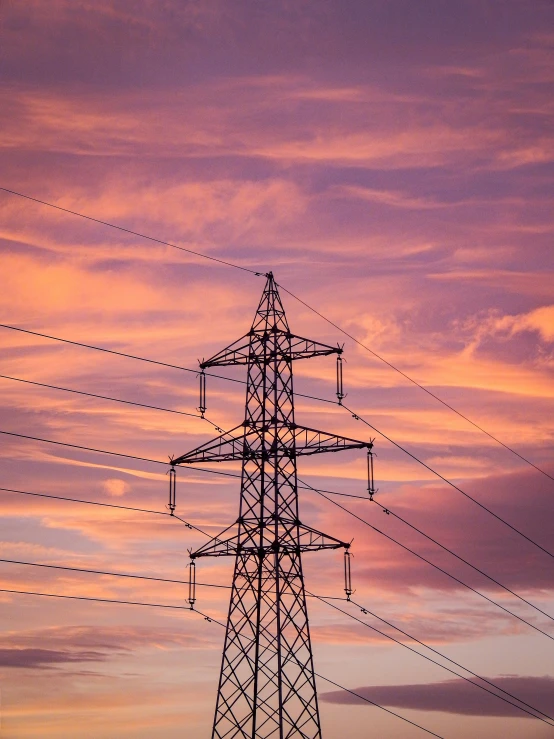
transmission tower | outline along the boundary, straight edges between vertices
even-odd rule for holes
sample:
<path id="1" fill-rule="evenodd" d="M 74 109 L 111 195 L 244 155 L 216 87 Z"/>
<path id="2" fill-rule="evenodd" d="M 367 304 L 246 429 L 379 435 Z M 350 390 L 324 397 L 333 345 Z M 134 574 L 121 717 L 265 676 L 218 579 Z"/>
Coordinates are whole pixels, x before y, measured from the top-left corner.
<path id="1" fill-rule="evenodd" d="M 240 426 L 173 460 L 170 481 L 170 510 L 175 509 L 175 465 L 241 460 L 242 464 L 240 507 L 238 521 L 192 554 L 190 602 L 193 608 L 195 560 L 201 557 L 234 556 L 235 564 L 212 735 L 212 739 L 322 739 L 301 558 L 302 553 L 328 549 L 345 548 L 345 589 L 351 594 L 348 544 L 302 524 L 298 515 L 297 460 L 299 456 L 366 448 L 370 457 L 372 444 L 301 426 L 295 423 L 292 361 L 337 353 L 337 397 L 343 399 L 341 349 L 291 334 L 273 274 L 269 274 L 250 332 L 200 365 L 200 411 L 205 411 L 205 368 L 245 364 L 248 368 L 245 420 Z"/>

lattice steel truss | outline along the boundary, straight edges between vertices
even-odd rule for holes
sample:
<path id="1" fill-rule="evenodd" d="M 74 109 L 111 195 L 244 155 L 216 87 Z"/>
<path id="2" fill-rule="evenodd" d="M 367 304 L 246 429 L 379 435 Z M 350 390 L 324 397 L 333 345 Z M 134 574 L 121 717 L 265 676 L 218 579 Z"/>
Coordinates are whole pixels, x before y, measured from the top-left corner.
<path id="1" fill-rule="evenodd" d="M 242 425 L 173 460 L 173 465 L 242 460 L 240 512 L 235 524 L 192 554 L 193 561 L 202 556 L 236 556 L 212 739 L 322 739 L 301 558 L 303 552 L 350 547 L 346 543 L 308 527 L 299 521 L 296 457 L 305 455 L 371 447 L 371 443 L 359 441 L 300 426 L 295 423 L 292 360 L 342 353 L 342 349 L 299 337 L 291 333 L 273 275 L 269 273 L 251 330 L 242 338 L 200 365 L 202 369 L 232 365 L 246 365 L 248 369 L 245 421 Z"/>

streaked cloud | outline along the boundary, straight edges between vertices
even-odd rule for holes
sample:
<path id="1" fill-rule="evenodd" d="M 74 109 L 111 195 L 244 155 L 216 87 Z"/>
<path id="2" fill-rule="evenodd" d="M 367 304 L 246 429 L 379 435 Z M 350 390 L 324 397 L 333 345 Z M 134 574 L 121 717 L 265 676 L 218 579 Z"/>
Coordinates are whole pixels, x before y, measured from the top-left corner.
<path id="1" fill-rule="evenodd" d="M 461 715 L 484 716 L 504 716 L 514 718 L 532 718 L 528 714 L 509 704 L 477 690 L 466 682 L 461 680 L 451 680 L 446 682 L 421 685 L 404 685 L 365 687 L 356 688 L 355 692 L 368 699 L 387 705 L 422 710 L 446 712 Z M 499 676 L 492 679 L 499 687 L 517 695 L 546 713 L 552 713 L 553 709 L 552 695 L 554 679 L 550 677 Z M 345 692 L 331 692 L 320 695 L 323 701 L 351 704 L 368 704 L 360 698 Z"/>

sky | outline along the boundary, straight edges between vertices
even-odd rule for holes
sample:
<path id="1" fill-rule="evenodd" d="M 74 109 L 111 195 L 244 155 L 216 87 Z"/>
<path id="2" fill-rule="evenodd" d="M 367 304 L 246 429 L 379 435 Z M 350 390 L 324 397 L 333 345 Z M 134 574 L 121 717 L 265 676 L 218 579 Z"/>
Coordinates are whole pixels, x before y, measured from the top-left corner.
<path id="1" fill-rule="evenodd" d="M 274 271 L 292 332 L 329 344 L 344 343 L 346 406 L 297 397 L 297 423 L 356 438 L 375 438 L 377 503 L 367 500 L 364 455 L 356 451 L 299 460 L 299 478 L 308 485 L 364 498 L 323 497 L 305 488 L 299 490 L 302 522 L 352 543 L 355 604 L 338 603 L 344 614 L 311 597 L 308 602 L 316 672 L 447 739 L 548 739 L 554 730 L 386 638 L 388 634 L 445 665 L 445 661 L 414 638 L 554 717 L 554 584 L 552 558 L 533 543 L 553 552 L 554 480 L 553 82 L 554 4 L 549 0 L 276 0 L 155 0 L 70 1 L 4 0 L 0 3 L 1 187 L 261 273 Z M 210 737 L 215 700 L 229 590 L 198 586 L 197 608 L 214 620 L 182 610 L 0 592 L 0 727 L 4 739 Z M 0 191 L 0 323 L 192 369 L 248 331 L 263 287 L 264 278 Z M 186 606 L 187 586 L 179 584 L 35 567 L 15 561 L 187 580 L 188 551 L 207 539 L 166 514 L 167 466 L 2 434 L 0 488 L 137 508 L 142 512 L 1 491 L 1 589 Z M 199 418 L 196 374 L 1 328 L 0 430 L 166 462 L 215 436 L 214 426 Z M 424 731 L 317 678 L 324 739 L 416 738 Z M 235 478 L 184 470 L 178 474 L 177 514 L 214 536 L 236 518 L 240 491 Z M 244 386 L 208 377 L 206 417 L 223 428 L 233 428 L 244 418 Z M 342 555 L 332 552 L 305 555 L 306 588 L 312 593 L 342 597 Z M 296 392 L 335 401 L 335 365 L 331 357 L 295 363 Z M 201 560 L 198 581 L 228 586 L 233 562 Z M 410 528 L 411 524 L 529 602 L 530 606 Z M 128 405 L 28 383 L 33 382 L 126 400 L 191 415 Z M 472 501 L 381 436 L 382 432 L 476 501 Z M 452 406 L 536 466 L 527 463 L 444 405 Z M 230 368 L 220 374 L 244 381 L 244 368 Z M 478 505 L 486 507 L 530 538 L 526 540 Z"/>

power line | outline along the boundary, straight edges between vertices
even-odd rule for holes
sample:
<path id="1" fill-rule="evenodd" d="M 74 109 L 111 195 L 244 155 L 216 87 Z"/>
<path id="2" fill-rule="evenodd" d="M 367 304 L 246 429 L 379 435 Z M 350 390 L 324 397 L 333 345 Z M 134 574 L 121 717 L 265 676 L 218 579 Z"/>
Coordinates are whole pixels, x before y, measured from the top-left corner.
<path id="1" fill-rule="evenodd" d="M 331 502 L 338 506 L 351 515 L 355 517 L 378 533 L 385 537 L 412 554 L 478 595 L 547 637 L 553 639 L 550 635 L 514 613 L 466 583 L 452 575 L 445 570 L 424 557 L 373 526 L 363 519 L 339 504 L 329 498 L 321 491 L 308 484 L 302 482 L 301 487 L 312 490 Z M 167 465 L 167 463 L 156 460 L 130 455 L 61 442 L 11 432 L 1 431 L 0 433 L 26 439 L 36 440 L 42 442 L 70 447 L 98 453 L 102 453 L 154 463 Z M 239 477 L 239 475 L 200 468 L 189 467 L 189 469 L 196 469 L 204 472 L 233 477 Z M 184 523 L 191 528 L 196 528 L 186 522 Z"/>
<path id="2" fill-rule="evenodd" d="M 188 581 L 151 576 L 115 572 L 81 568 L 64 565 L 57 565 L 6 559 L 0 558 L 0 562 L 3 563 L 28 566 L 74 572 L 80 573 L 125 578 L 176 584 L 188 585 Z M 201 582 L 195 582 L 195 584 L 207 587 L 231 589 L 231 586 L 212 584 Z"/>
<path id="3" fill-rule="evenodd" d="M 444 476 L 417 457 L 412 453 L 385 434 L 349 408 L 343 405 L 343 407 L 350 413 L 355 420 L 359 420 L 424 467 L 451 487 L 459 492 L 465 497 L 477 505 L 519 535 L 554 559 L 554 554 L 553 554 L 490 509 L 449 480 Z"/>
<path id="4" fill-rule="evenodd" d="M 405 717 L 386 708 L 355 691 L 342 686 L 330 679 L 316 672 L 314 674 L 319 678 L 352 695 L 376 707 L 380 708 L 390 714 L 406 722 L 439 739 L 444 739 L 444 737 L 433 732 L 410 720 Z"/>
<path id="5" fill-rule="evenodd" d="M 477 678 L 489 684 L 498 690 L 526 705 L 549 719 L 554 720 L 550 715 L 546 714 L 505 690 L 493 682 L 481 676 L 435 649 L 429 645 L 404 631 L 404 630 L 379 616 L 365 607 L 357 603 L 351 599 L 350 602 L 359 609 L 364 615 L 370 615 L 404 635 L 410 639 L 440 656 L 442 658 L 468 672 Z M 360 622 L 370 626 L 361 620 Z M 351 617 L 353 614 L 346 614 Z M 355 620 L 359 620 L 355 616 Z"/>
<path id="6" fill-rule="evenodd" d="M 187 585 L 188 581 L 159 577 L 84 568 L 65 565 L 57 565 L 0 558 L 0 562 L 10 564 L 28 566 L 47 569 L 52 569 L 72 572 L 159 582 L 174 584 Z M 306 592 L 308 596 L 319 600 L 352 619 L 361 623 L 379 634 L 457 676 L 492 694 L 497 695 L 456 672 L 389 635 L 385 633 L 329 602 L 329 597 Z M 433 648 L 372 612 L 371 615 L 433 652 L 483 681 L 500 690 L 516 700 L 520 699 L 460 664 L 452 660 Z M 200 582 L 196 582 L 196 585 L 229 590 L 231 586 Z M 358 604 L 353 603 L 366 614 L 371 612 Z M 523 701 L 519 701 L 538 712 L 542 712 Z M 541 714 L 550 719 L 552 718 L 546 714 Z M 200 532 L 208 537 L 207 532 Z M 502 696 L 496 696 L 503 700 Z M 506 701 L 512 705 L 511 701 Z"/>
<path id="7" fill-rule="evenodd" d="M 453 575 L 392 537 L 378 529 L 351 511 L 330 498 L 320 490 L 300 480 L 302 488 L 312 490 L 356 518 L 375 531 L 441 572 L 486 600 L 549 638 L 554 640 L 549 634 L 511 611 Z M 1 434 L 69 447 L 97 453 L 101 453 L 159 464 L 167 465 L 167 463 L 147 458 L 77 445 L 11 432 L 0 430 Z M 240 476 L 234 473 L 230 473 L 189 466 L 188 468 L 204 472 L 230 477 L 239 478 Z M 550 618 L 553 618 L 529 602 L 524 601 Z M 193 526 L 185 522 L 189 528 Z M 326 491 L 331 495 L 331 491 Z"/>
<path id="8" fill-rule="evenodd" d="M 184 585 L 188 585 L 188 581 L 159 577 L 84 568 L 65 565 L 57 565 L 0 558 L 1 563 L 18 565 L 80 573 L 131 579 Z M 307 592 L 308 596 L 317 599 L 352 619 L 361 623 L 379 634 L 453 674 L 500 698 L 504 699 L 491 691 L 473 682 L 464 676 L 456 672 L 389 635 L 370 625 L 330 602 L 329 596 L 323 596 Z M 450 662 L 515 699 L 521 700 L 509 693 L 493 683 L 450 659 L 441 653 L 373 613 L 373 616 Z M 221 589 L 231 590 L 231 586 L 196 581 L 195 585 Z M 519 701 L 538 712 L 542 712 L 523 701 Z M 356 604 L 364 613 L 370 613 L 366 609 Z M 552 718 L 546 714 L 541 714 L 547 717 Z M 506 701 L 512 705 L 511 701 Z"/>
<path id="9" fill-rule="evenodd" d="M 189 585 L 189 581 L 151 576 L 91 569 L 71 566 L 32 562 L 0 558 L 0 563 L 19 565 L 88 574 L 141 580 L 184 585 Z M 220 589 L 232 590 L 232 586 L 195 581 L 195 585 Z M 347 601 L 344 597 L 325 596 L 310 594 L 313 598 L 329 600 L 336 600 Z M 209 539 L 210 537 L 209 533 L 196 529 Z"/>
<path id="10" fill-rule="evenodd" d="M 518 534 L 550 556 L 554 558 L 552 553 L 532 539 L 480 502 L 471 496 L 398 443 L 370 423 L 362 417 L 343 404 L 339 404 L 350 413 L 355 420 L 359 420 L 427 469 L 432 473 L 501 522 Z M 119 352 L 104 348 L 73 341 L 3 324 L 0 327 L 42 337 L 91 349 L 110 353 L 125 357 L 198 374 L 196 370 Z M 318 401 L 336 404 L 336 402 L 314 396 L 297 393 L 298 396 Z M 247 384 L 243 381 L 209 373 L 209 376 L 241 384 Z M 55 387 L 55 389 L 76 392 L 81 391 L 72 391 L 66 388 Z M 157 410 L 165 410 L 169 412 L 178 412 L 167 409 L 157 408 Z M 20 379 L 6 376 L 1 376 L 9 379 L 18 380 Z M 104 399 L 118 401 L 118 399 L 104 397 Z M 31 381 L 20 380 L 26 383 Z M 129 401 L 119 401 L 129 403 Z"/>
<path id="11" fill-rule="evenodd" d="M 166 516 L 170 518 L 175 518 L 185 524 L 188 529 L 194 530 L 207 537 L 211 536 L 202 529 L 195 525 L 176 515 L 171 516 L 169 512 L 141 508 L 94 501 L 70 498 L 50 494 L 25 491 L 2 487 L 0 487 L 0 491 L 23 495 L 57 500 L 60 501 L 84 504 L 136 512 Z"/>
<path id="12" fill-rule="evenodd" d="M 168 512 L 121 505 L 109 503 L 78 499 L 71 498 L 49 494 L 25 491 L 2 487 L 0 487 L 0 491 L 36 497 L 52 499 L 69 502 L 106 507 L 118 509 L 166 516 L 171 517 Z"/>
<path id="13" fill-rule="evenodd" d="M 135 360 L 191 373 L 198 375 L 200 371 L 199 369 L 193 369 L 169 363 L 142 357 L 106 348 L 53 336 L 42 333 L 5 324 L 0 324 L 0 328 L 16 331 L 27 334 L 80 347 L 102 352 Z M 233 382 L 240 384 L 247 384 L 243 381 L 222 376 L 212 373 L 204 373 L 208 376 Z"/>
<path id="14" fill-rule="evenodd" d="M 0 430 L 0 434 L 31 440 L 92 452 L 147 462 L 160 465 L 169 466 L 170 462 L 142 457 L 79 445 L 18 433 Z M 225 472 L 189 465 L 185 467 L 180 467 L 180 469 L 192 470 L 210 474 L 240 479 L 240 475 L 236 473 Z M 351 496 L 347 494 L 336 492 L 326 491 L 332 495 L 361 498 L 361 496 Z M 314 488 L 305 484 L 300 484 L 299 488 L 313 490 Z M 97 503 L 97 505 L 111 505 L 111 507 L 123 507 L 109 504 Z M 147 511 L 145 512 L 160 513 L 159 511 Z M 34 493 L 23 493 L 31 495 L 39 495 Z M 61 500 L 73 500 L 62 497 Z M 73 502 L 90 502 L 76 500 Z M 0 490 L 8 490 L 8 489 L 0 487 Z M 58 496 L 42 496 L 55 498 Z M 363 500 L 368 500 L 364 496 Z M 14 492 L 23 492 L 21 491 L 11 491 Z"/>
<path id="15" fill-rule="evenodd" d="M 554 726 L 554 724 L 532 713 L 521 706 L 488 689 L 484 686 L 474 682 L 470 679 L 411 647 L 403 642 L 367 623 L 366 622 L 332 603 L 326 601 L 324 597 L 310 594 L 313 597 L 325 603 L 334 609 L 354 620 L 382 636 L 407 649 L 411 652 L 421 657 L 480 689 L 513 706 L 550 726 Z M 554 722 L 554 718 L 525 702 L 486 679 L 450 659 L 438 651 L 433 649 L 419 640 L 412 637 L 405 632 L 376 615 L 375 617 L 442 657 L 463 669 L 497 689 L 501 691 L 550 720 Z M 356 604 L 365 614 L 370 612 Z"/>
<path id="16" fill-rule="evenodd" d="M 347 513 L 352 516 L 371 529 L 431 566 L 435 569 L 441 572 L 454 581 L 463 586 L 520 621 L 550 639 L 554 641 L 554 637 L 549 634 L 525 619 L 524 619 L 500 604 L 458 578 L 413 550 L 371 524 L 367 521 L 336 501 L 333 500 L 319 490 L 308 485 L 306 486 Z"/>
<path id="17" fill-rule="evenodd" d="M 323 490 L 307 484 L 299 486 L 317 493 L 325 493 L 328 495 L 338 495 L 359 500 L 363 500 L 367 503 L 375 503 L 383 512 L 401 521 L 426 539 L 435 544 L 446 552 L 462 562 L 469 567 L 485 577 L 496 585 L 517 598 L 554 622 L 554 617 L 511 589 L 494 578 L 478 567 L 440 542 L 411 523 L 387 506 L 384 505 L 374 498 L 368 498 L 367 495 L 351 495 L 348 493 L 338 493 L 333 490 Z"/>
<path id="18" fill-rule="evenodd" d="M 517 593 L 501 583 L 497 580 L 450 549 L 403 518 L 388 507 L 384 506 L 374 499 L 369 502 L 374 503 L 384 512 L 399 520 L 424 537 L 451 555 L 468 566 L 488 579 L 492 582 L 545 616 L 554 621 L 554 617 L 544 611 L 534 604 L 524 598 Z"/>
<path id="19" fill-rule="evenodd" d="M 432 473 L 501 522 L 518 534 L 550 556 L 554 558 L 552 553 L 522 532 L 483 504 L 478 501 L 402 446 L 349 408 L 343 404 L 339 404 L 350 413 L 355 420 L 359 420 L 427 469 Z M 199 374 L 198 371 L 157 361 L 122 353 L 116 351 L 72 341 L 6 325 L 0 323 L 1 327 L 26 333 L 87 348 L 111 353 L 126 357 Z M 332 401 L 314 396 L 296 393 L 300 396 L 322 402 L 336 403 Z M 247 384 L 243 381 L 213 374 L 209 376 L 242 384 Z M 55 389 L 82 393 L 65 388 L 45 385 L 47 387 L 55 387 Z M 104 396 L 105 399 L 132 404 L 128 401 L 122 401 Z M 158 407 L 157 410 L 179 413 L 180 412 Z M 28 381 L 6 376 L 1 376 L 6 378 L 24 382 Z M 219 428 L 213 422 L 209 421 L 214 427 Z M 39 385 L 42 383 L 31 383 Z"/>
<path id="20" fill-rule="evenodd" d="M 481 596 L 494 605 L 500 608 L 516 618 L 523 621 L 526 625 L 534 626 L 499 604 L 452 575 L 445 570 L 424 557 L 374 526 L 347 508 L 336 503 L 344 511 L 394 543 L 470 590 Z M 136 512 L 146 513 L 171 517 L 168 512 L 94 501 L 70 498 L 43 493 L 32 492 L 0 487 L 0 491 L 24 495 L 58 500 L 68 502 L 106 507 Z M 332 491 L 318 489 L 305 483 L 302 488 L 312 490 L 333 503 L 325 494 L 333 494 Z M 172 516 L 185 524 L 189 528 L 197 531 L 205 536 L 210 537 L 208 533 L 178 516 Z M 516 593 L 512 593 L 518 597 Z"/>
<path id="21" fill-rule="evenodd" d="M 353 341 L 358 345 L 395 371 L 401 375 L 411 383 L 420 389 L 483 433 L 510 452 L 545 476 L 554 481 L 554 477 L 512 448 L 500 440 L 481 426 L 472 420 L 424 386 L 419 383 L 369 347 L 337 324 L 290 291 L 281 284 L 278 286 L 296 300 Z"/>
<path id="22" fill-rule="evenodd" d="M 337 324 L 279 283 L 276 283 L 281 289 L 368 352 L 377 358 L 447 408 L 459 416 L 500 445 L 550 479 L 554 481 L 554 477 L 512 448 L 507 445 L 485 429 L 449 404 L 427 388 L 419 383 Z M 133 235 L 201 257 L 208 260 L 254 274 L 256 276 L 263 276 L 264 272 L 254 270 L 174 244 L 136 231 L 50 203 L 4 187 L 0 187 L 2 191 L 51 208 Z"/>
<path id="23" fill-rule="evenodd" d="M 1 558 L 0 562 L 11 564 L 82 573 L 169 583 L 187 585 L 186 581 L 167 578 L 84 568 L 70 566 L 21 561 Z M 323 596 L 307 592 L 308 597 L 315 598 L 391 640 L 444 669 L 488 692 L 504 700 L 503 698 L 450 669 L 385 633 L 368 624 L 329 602 L 333 598 L 329 596 Z M 362 612 L 373 616 L 441 657 L 501 691 L 547 717 L 552 718 L 526 703 L 498 686 L 444 655 L 438 651 L 389 622 L 356 603 L 353 603 L 362 610 Z M 170 515 L 164 512 L 146 510 L 100 503 L 94 503 L 98 505 L 106 505 L 112 507 L 164 515 Z M 231 586 L 222 585 L 200 582 L 196 582 L 196 585 L 229 590 Z M 209 537 L 207 532 L 198 529 L 204 536 Z M 190 528 L 191 524 L 179 518 Z M 12 492 L 23 492 L 8 489 L 0 488 Z M 343 598 L 334 598 L 334 600 L 346 600 Z M 79 502 L 90 503 L 90 501 L 76 501 Z M 506 701 L 512 705 L 511 701 Z"/>
<path id="24" fill-rule="evenodd" d="M 111 354 L 122 357 L 196 374 L 197 376 L 201 370 L 185 367 L 126 353 L 121 352 L 103 347 L 83 343 L 5 324 L 0 324 L 0 328 L 16 331 L 80 347 Z M 221 375 L 214 373 L 205 372 L 205 376 L 238 384 L 247 385 L 246 381 Z M 307 394 L 299 393 L 295 393 L 296 396 L 321 402 L 335 405 L 336 401 Z M 43 385 L 46 387 L 72 392 L 81 392 L 58 386 Z M 20 378 L 11 377 L 1 375 L 6 379 L 11 379 L 16 381 L 31 382 Z M 130 404 L 130 402 L 104 396 L 98 396 L 104 399 L 113 400 Z M 151 406 L 144 406 L 175 413 L 180 413 L 177 411 Z M 33 382 L 32 384 L 42 385 L 42 383 Z M 91 394 L 89 393 L 79 393 L 82 394 Z"/>
<path id="25" fill-rule="evenodd" d="M 394 512 L 390 507 L 385 506 L 375 499 L 370 499 L 366 496 L 360 496 L 345 494 L 340 494 L 333 491 L 317 488 L 305 484 L 304 487 L 321 494 L 342 495 L 353 498 L 376 504 L 383 512 L 396 518 L 433 543 L 454 557 L 482 575 L 501 588 L 548 618 L 554 621 L 554 617 L 503 584 L 461 556 L 402 517 Z"/>
<path id="26" fill-rule="evenodd" d="M 149 409 L 167 412 L 205 420 L 212 425 L 215 426 L 213 422 L 201 415 L 177 410 L 169 409 L 137 402 L 131 401 L 74 389 L 29 380 L 0 374 L 0 378 L 31 385 L 80 395 L 124 404 Z"/>
<path id="27" fill-rule="evenodd" d="M 189 606 L 168 604 L 150 603 L 113 599 L 85 596 L 66 595 L 31 591 L 26 591 L 1 588 L 0 592 L 7 593 L 28 595 L 45 597 L 97 602 L 106 603 L 115 603 L 129 605 L 143 606 L 147 607 L 189 611 L 192 610 L 197 613 L 204 616 L 211 621 L 216 621 L 212 617 L 208 617 L 200 611 L 193 609 Z"/>
<path id="28" fill-rule="evenodd" d="M 554 639 L 546 632 L 519 616 L 445 570 L 392 537 L 376 528 L 348 509 L 327 497 L 326 493 L 300 480 L 302 488 L 312 490 L 353 516 L 380 534 L 412 554 L 478 595 L 549 638 Z M 167 465 L 167 463 L 147 458 L 77 445 L 0 430 L 1 434 L 69 447 L 97 453 L 101 453 L 153 463 Z M 240 476 L 234 473 L 230 473 L 189 466 L 188 468 L 204 472 L 230 477 L 239 478 Z M 552 620 L 551 616 L 506 587 L 505 589 L 511 593 L 545 615 Z M 500 586 L 504 587 L 490 576 L 484 575 Z M 186 522 L 190 528 L 196 528 Z M 325 492 L 333 494 L 330 490 Z M 474 565 L 468 565 L 476 569 Z M 483 575 L 485 573 L 479 570 Z"/>
<path id="29" fill-rule="evenodd" d="M 332 491 L 323 491 L 299 480 L 302 488 L 311 490 L 317 493 L 378 533 L 447 576 L 458 583 L 507 613 L 517 619 L 551 639 L 550 635 L 482 593 L 454 576 L 442 568 L 371 524 L 347 508 L 327 497 L 325 493 L 332 494 Z M 77 503 L 107 507 L 129 511 L 141 512 L 172 517 L 166 512 L 132 507 L 65 497 L 0 487 L 0 491 Z M 198 527 L 177 516 L 173 516 L 183 522 L 189 528 L 196 530 L 208 537 L 209 535 Z"/>
<path id="30" fill-rule="evenodd" d="M 464 491 L 458 486 L 453 483 L 394 440 L 362 417 L 343 404 L 339 404 L 350 413 L 355 420 L 359 420 L 427 469 L 432 473 L 477 505 L 518 534 L 550 556 L 554 558 L 553 554 L 497 514 Z M 112 401 L 149 408 L 157 410 L 191 416 L 200 418 L 200 416 L 170 409 L 142 404 L 106 396 L 102 396 L 58 386 L 54 386 L 4 375 L 0 375 L 2 378 L 26 383 L 63 391 L 71 392 Z M 331 402 L 335 405 L 335 401 L 329 401 L 315 396 L 303 395 L 304 397 L 323 402 Z M 246 384 L 242 381 L 215 375 L 211 376 Z M 79 345 L 89 348 L 97 349 L 101 351 L 112 351 L 86 345 Z M 61 341 L 68 341 L 55 337 L 50 337 L 43 334 L 38 335 Z M 204 419 L 217 429 L 220 427 L 208 419 Z M 358 497 L 342 493 L 333 493 L 333 494 L 351 497 Z M 163 365 L 186 370 L 192 372 L 190 369 L 177 367 L 173 365 Z M 6 326 L 0 323 L 0 327 L 12 328 L 14 327 Z M 123 355 L 133 358 L 142 359 L 131 355 Z M 13 329 L 33 333 L 22 329 Z M 113 452 L 104 452 L 110 454 L 117 454 Z M 131 456 L 129 455 L 117 455 L 120 456 Z M 145 361 L 155 361 L 153 360 L 142 360 Z M 87 449 L 84 446 L 79 448 Z M 143 460 L 146 461 L 156 461 L 154 460 Z M 62 443 L 60 442 L 50 442 L 53 443 Z"/>
<path id="31" fill-rule="evenodd" d="M 0 434 L 57 445 L 92 452 L 136 460 L 161 465 L 167 466 L 171 463 L 159 460 L 121 453 L 68 443 L 12 432 L 0 430 Z M 188 465 L 187 469 L 223 476 L 236 478 L 240 478 L 240 475 L 233 473 L 221 472 Z"/>
<path id="32" fill-rule="evenodd" d="M 147 235 L 132 230 L 109 222 L 74 211 L 12 190 L 4 187 L 0 187 L 2 191 L 25 199 L 63 212 L 90 221 L 112 228 L 162 245 L 169 246 L 178 250 L 189 253 L 207 260 L 248 272 L 256 276 L 261 276 L 265 273 L 253 270 L 230 262 L 225 260 L 207 255 L 188 248 L 182 247 L 172 243 Z"/>
<path id="33" fill-rule="evenodd" d="M 66 599 L 93 602 L 119 604 L 141 606 L 145 607 L 188 611 L 201 616 L 209 623 L 215 623 L 224 628 L 226 627 L 221 621 L 196 609 L 192 609 L 188 606 L 131 601 L 114 599 L 98 598 L 86 596 L 76 596 L 10 589 L 1 588 L 0 592 L 12 594 L 18 594 L 42 597 Z M 317 677 L 331 684 L 340 689 L 352 694 L 390 714 L 406 722 L 439 739 L 445 739 L 437 734 L 408 719 L 403 716 L 388 709 L 375 702 L 368 699 L 318 673 L 315 673 Z"/>
<path id="34" fill-rule="evenodd" d="M 366 496 L 361 496 L 345 494 L 340 494 L 336 492 L 311 486 L 308 488 L 315 492 L 336 495 L 342 495 L 353 498 L 376 504 L 383 512 L 394 517 L 463 563 L 482 575 L 501 588 L 548 618 L 554 621 L 554 617 L 503 584 L 455 552 L 396 513 L 389 507 L 382 504 L 374 498 L 370 499 Z M 303 487 L 308 487 L 307 484 Z"/>

